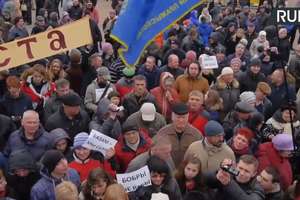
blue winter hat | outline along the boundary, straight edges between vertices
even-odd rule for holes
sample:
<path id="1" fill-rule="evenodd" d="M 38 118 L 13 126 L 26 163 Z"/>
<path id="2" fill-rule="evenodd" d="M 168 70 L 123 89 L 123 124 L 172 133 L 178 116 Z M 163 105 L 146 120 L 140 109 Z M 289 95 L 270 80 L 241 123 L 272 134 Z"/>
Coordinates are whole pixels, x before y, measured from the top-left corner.
<path id="1" fill-rule="evenodd" d="M 78 133 L 74 138 L 73 147 L 75 149 L 82 146 L 87 140 L 89 136 L 88 133 L 84 132 L 80 132 L 82 133 Z"/>
<path id="2" fill-rule="evenodd" d="M 205 132 L 206 136 L 214 136 L 224 134 L 224 129 L 221 124 L 216 121 L 212 120 L 210 120 L 210 122 L 209 120 L 205 126 Z"/>

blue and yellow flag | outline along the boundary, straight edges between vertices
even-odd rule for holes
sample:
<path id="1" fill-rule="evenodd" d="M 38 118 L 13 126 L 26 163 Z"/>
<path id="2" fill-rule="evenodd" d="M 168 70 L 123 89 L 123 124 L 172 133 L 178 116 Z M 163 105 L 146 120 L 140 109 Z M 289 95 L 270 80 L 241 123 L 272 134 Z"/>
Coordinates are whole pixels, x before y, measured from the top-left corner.
<path id="1" fill-rule="evenodd" d="M 119 54 L 121 58 L 126 65 L 132 66 L 136 65 L 140 57 L 144 50 L 157 35 L 168 28 L 173 23 L 178 20 L 200 4 L 207 1 L 203 0 L 125 0 L 122 7 L 120 14 L 112 31 L 110 36 L 115 40 L 119 42 L 122 46 L 119 50 Z"/>

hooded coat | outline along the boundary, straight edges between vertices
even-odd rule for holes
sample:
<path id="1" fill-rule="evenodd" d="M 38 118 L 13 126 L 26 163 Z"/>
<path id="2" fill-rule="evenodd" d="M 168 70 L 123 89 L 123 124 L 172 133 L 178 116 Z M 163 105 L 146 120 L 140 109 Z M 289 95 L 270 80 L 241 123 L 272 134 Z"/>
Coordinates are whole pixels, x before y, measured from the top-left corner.
<path id="1" fill-rule="evenodd" d="M 26 200 L 30 199 L 30 195 L 31 189 L 36 182 L 40 179 L 40 175 L 38 169 L 32 156 L 25 150 L 20 150 L 13 152 L 10 156 L 8 162 L 8 167 L 9 172 L 7 178 L 8 185 L 13 186 L 14 190 L 16 194 L 16 199 L 21 200 Z M 30 170 L 29 176 L 21 177 L 14 175 L 14 170 L 17 169 L 26 169 Z"/>
<path id="2" fill-rule="evenodd" d="M 170 73 L 164 72 L 166 73 L 162 73 L 160 79 L 160 85 L 150 91 L 153 96 L 155 97 L 157 104 L 158 107 L 161 112 L 160 113 L 165 117 L 167 122 L 171 120 L 171 109 L 172 105 L 178 102 L 179 102 L 179 96 L 176 90 L 173 88 L 170 90 L 169 91 L 172 97 L 172 99 L 168 99 L 166 96 L 166 92 L 167 92 L 164 88 L 164 80 L 169 76 L 173 77 L 172 76 Z"/>
<path id="3" fill-rule="evenodd" d="M 55 187 L 64 180 L 72 182 L 78 189 L 80 185 L 80 178 L 78 174 L 75 170 L 71 169 L 68 169 L 68 170 L 65 177 L 61 180 L 57 180 L 50 176 L 51 175 L 47 172 L 46 168 L 43 167 L 40 172 L 41 176 L 41 178 L 32 188 L 30 198 L 32 200 L 56 200 L 55 195 Z"/>
<path id="4" fill-rule="evenodd" d="M 282 185 L 283 190 L 285 190 L 292 184 L 293 178 L 293 174 L 291 165 L 288 159 L 284 158 L 281 157 L 278 152 L 274 147 L 273 143 L 272 142 L 268 142 L 260 145 L 258 151 L 257 150 L 256 156 L 259 162 L 259 166 L 258 171 L 260 172 L 264 169 L 269 166 L 272 166 L 278 170 L 280 177 L 281 187 Z"/>
<path id="5" fill-rule="evenodd" d="M 33 140 L 28 140 L 25 136 L 24 130 L 25 129 L 21 128 L 13 132 L 10 136 L 8 140 L 5 148 L 3 152 L 3 154 L 7 157 L 13 152 L 17 150 L 23 149 L 27 149 L 28 152 L 32 155 L 35 160 L 35 161 L 39 161 L 43 154 L 48 150 L 52 148 L 51 145 L 51 136 L 41 127 L 40 127 L 35 134 Z"/>
<path id="6" fill-rule="evenodd" d="M 53 142 L 52 145 L 53 148 L 56 148 L 56 144 L 63 139 L 65 139 L 67 142 L 67 147 L 65 151 L 61 153 L 63 153 L 65 157 L 68 161 L 69 163 L 72 159 L 71 142 L 71 140 L 67 133 L 64 129 L 60 128 L 58 128 L 51 131 L 50 132 L 51 137 L 53 138 L 52 141 Z"/>
<path id="7" fill-rule="evenodd" d="M 93 130 L 92 129 L 99 131 L 104 134 L 108 136 L 117 140 L 119 137 L 122 131 L 120 122 L 117 117 L 114 119 L 107 117 L 107 115 L 109 111 L 109 107 L 110 101 L 106 98 L 104 98 L 99 101 L 99 102 L 95 118 L 89 123 L 89 130 Z"/>
<path id="8" fill-rule="evenodd" d="M 239 99 L 240 91 L 239 87 L 239 83 L 235 78 L 232 83 L 228 85 L 223 81 L 221 77 L 218 77 L 216 83 L 211 87 L 214 89 L 218 91 L 220 96 L 223 100 L 223 107 L 224 105 L 223 112 L 226 113 L 227 113 L 233 109 L 235 104 Z"/>

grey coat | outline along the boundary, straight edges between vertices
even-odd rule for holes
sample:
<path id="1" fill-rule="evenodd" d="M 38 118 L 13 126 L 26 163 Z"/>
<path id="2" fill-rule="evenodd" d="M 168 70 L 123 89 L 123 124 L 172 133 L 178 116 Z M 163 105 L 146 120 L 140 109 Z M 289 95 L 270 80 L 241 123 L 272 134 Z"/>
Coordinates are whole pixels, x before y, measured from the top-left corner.
<path id="1" fill-rule="evenodd" d="M 148 133 L 150 137 L 153 137 L 160 129 L 166 125 L 166 122 L 164 117 L 160 114 L 156 112 L 154 121 L 145 123 L 142 119 L 142 113 L 139 111 L 138 111 L 129 116 L 126 121 L 127 123 L 136 125 L 140 128 L 147 130 Z"/>

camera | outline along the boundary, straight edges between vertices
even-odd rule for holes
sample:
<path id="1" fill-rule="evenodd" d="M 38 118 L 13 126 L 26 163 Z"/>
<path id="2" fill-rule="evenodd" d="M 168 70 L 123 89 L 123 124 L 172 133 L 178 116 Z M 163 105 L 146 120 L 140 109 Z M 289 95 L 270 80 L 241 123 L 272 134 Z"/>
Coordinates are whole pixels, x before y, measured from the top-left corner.
<path id="1" fill-rule="evenodd" d="M 229 173 L 234 176 L 238 176 L 239 175 L 239 171 L 235 168 L 229 165 L 223 165 L 225 166 L 221 166 L 221 169 Z"/>

